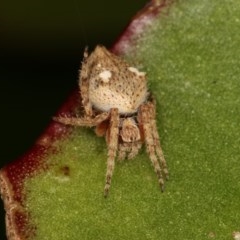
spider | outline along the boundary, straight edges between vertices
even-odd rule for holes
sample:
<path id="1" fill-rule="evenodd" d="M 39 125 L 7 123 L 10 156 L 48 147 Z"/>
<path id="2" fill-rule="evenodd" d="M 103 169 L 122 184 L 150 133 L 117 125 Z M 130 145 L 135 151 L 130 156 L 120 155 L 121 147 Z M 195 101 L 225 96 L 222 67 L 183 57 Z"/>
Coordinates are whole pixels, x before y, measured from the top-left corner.
<path id="1" fill-rule="evenodd" d="M 54 120 L 67 125 L 95 127 L 95 132 L 97 136 L 105 136 L 108 149 L 106 178 L 104 190 L 104 196 L 108 195 L 111 183 L 116 157 L 120 160 L 127 158 L 132 159 L 137 155 L 144 142 L 151 161 L 158 178 L 159 185 L 163 192 L 164 186 L 164 179 L 168 179 L 168 173 L 167 166 L 160 143 L 159 137 L 156 124 L 156 104 L 154 99 L 148 91 L 147 84 L 146 74 L 131 66 L 122 59 L 110 52 L 103 46 L 98 45 L 93 52 L 89 55 L 87 49 L 85 49 L 79 80 L 80 94 L 82 97 L 82 103 L 84 110 L 84 115 L 81 117 L 67 117 L 63 116 L 55 117 Z"/>

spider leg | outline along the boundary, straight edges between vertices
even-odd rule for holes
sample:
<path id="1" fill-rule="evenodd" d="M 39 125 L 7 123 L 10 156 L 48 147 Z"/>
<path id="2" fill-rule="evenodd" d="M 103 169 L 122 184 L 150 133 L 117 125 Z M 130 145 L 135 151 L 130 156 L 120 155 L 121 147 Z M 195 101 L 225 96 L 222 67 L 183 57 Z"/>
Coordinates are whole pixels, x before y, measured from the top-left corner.
<path id="1" fill-rule="evenodd" d="M 118 160 L 122 161 L 123 160 L 126 158 L 128 151 L 129 153 L 130 148 L 129 143 L 124 142 L 120 144 L 119 145 L 118 156 Z"/>
<path id="2" fill-rule="evenodd" d="M 108 133 L 106 138 L 108 146 L 108 151 L 107 168 L 106 179 L 104 191 L 104 196 L 107 197 L 110 187 L 114 168 L 115 160 L 116 155 L 118 147 L 119 127 L 119 116 L 118 109 L 116 108 L 114 108 L 110 110 L 110 125 Z"/>
<path id="3" fill-rule="evenodd" d="M 167 167 L 167 165 L 161 146 L 159 136 L 157 129 L 157 127 L 155 117 L 152 120 L 152 128 L 153 138 L 155 143 L 156 153 L 159 159 L 161 165 L 163 169 L 163 172 L 167 181 L 169 179 L 169 175 Z M 153 107 L 154 114 L 156 115 L 155 110 L 155 104 Z"/>
<path id="4" fill-rule="evenodd" d="M 132 159 L 136 156 L 141 148 L 142 144 L 140 141 L 135 141 L 137 142 L 124 142 L 120 144 L 119 145 L 118 156 L 118 160 L 124 160 L 125 158 Z"/>
<path id="5" fill-rule="evenodd" d="M 82 65 L 80 72 L 79 80 L 80 94 L 82 98 L 82 103 L 84 107 L 87 116 L 92 116 L 93 112 L 92 111 L 92 105 L 89 100 L 89 65 L 87 60 L 88 58 L 88 49 L 86 46 L 84 53 L 84 55 Z"/>
<path id="6" fill-rule="evenodd" d="M 81 126 L 87 126 L 89 127 L 96 126 L 102 122 L 109 118 L 109 112 L 104 112 L 100 114 L 93 118 L 87 117 L 77 118 L 79 117 L 63 117 L 61 116 L 57 117 L 53 117 L 53 121 L 54 120 L 58 122 L 62 123 L 66 125 Z"/>
<path id="7" fill-rule="evenodd" d="M 141 141 L 138 141 L 130 143 L 131 145 L 131 147 L 128 155 L 128 159 L 133 159 L 138 153 L 142 146 L 142 142 Z"/>
<path id="8" fill-rule="evenodd" d="M 162 191 L 164 190 L 164 178 L 162 172 L 161 166 L 163 167 L 164 171 L 164 173 L 167 173 L 166 160 L 165 162 L 160 144 L 159 138 L 156 125 L 155 116 L 156 118 L 155 110 L 155 106 L 153 103 L 149 102 L 148 103 L 141 105 L 138 117 L 140 126 L 143 130 L 144 137 L 146 145 L 146 148 L 155 171 L 157 175 L 159 184 Z M 160 161 L 160 165 L 158 159 L 158 157 Z"/>
<path id="9" fill-rule="evenodd" d="M 169 176 L 168 170 L 167 168 L 167 164 L 161 147 L 159 135 L 157 130 L 156 117 L 156 102 L 155 98 L 151 98 L 151 102 L 149 102 L 149 109 L 151 112 L 152 120 L 151 125 L 152 123 L 152 129 L 153 137 L 155 142 L 156 150 L 157 155 L 160 161 L 160 163 L 163 169 L 164 174 L 167 180 L 168 180 Z"/>

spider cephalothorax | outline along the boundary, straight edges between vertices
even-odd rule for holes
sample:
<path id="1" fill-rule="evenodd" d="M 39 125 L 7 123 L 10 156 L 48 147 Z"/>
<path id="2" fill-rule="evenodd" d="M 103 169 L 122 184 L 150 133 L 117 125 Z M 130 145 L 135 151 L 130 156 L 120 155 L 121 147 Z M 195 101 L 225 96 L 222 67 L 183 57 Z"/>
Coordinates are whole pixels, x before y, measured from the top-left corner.
<path id="1" fill-rule="evenodd" d="M 156 125 L 156 107 L 154 99 L 150 95 L 147 88 L 147 80 L 144 72 L 140 72 L 137 68 L 132 67 L 119 57 L 111 53 L 104 46 L 97 46 L 89 56 L 87 50 L 85 51 L 79 81 L 80 91 L 82 98 L 82 102 L 84 109 L 84 114 L 81 118 L 69 117 L 55 117 L 55 120 L 64 124 L 79 126 L 95 127 L 95 131 L 98 136 L 105 136 L 108 148 L 106 181 L 103 195 L 107 196 L 110 186 L 116 157 L 121 160 L 126 158 L 130 159 L 136 156 L 142 145 L 145 141 L 146 148 L 158 178 L 159 184 L 162 190 L 164 186 L 164 178 L 168 178 L 168 174 L 166 162 L 161 148 Z"/>

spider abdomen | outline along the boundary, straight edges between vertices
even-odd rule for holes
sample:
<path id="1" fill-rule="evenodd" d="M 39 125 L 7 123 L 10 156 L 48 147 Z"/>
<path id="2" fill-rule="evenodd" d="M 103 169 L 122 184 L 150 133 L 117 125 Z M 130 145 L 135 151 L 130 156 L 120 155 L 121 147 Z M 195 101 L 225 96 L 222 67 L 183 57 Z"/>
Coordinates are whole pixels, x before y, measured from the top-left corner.
<path id="1" fill-rule="evenodd" d="M 122 59 L 111 53 L 103 46 L 97 46 L 93 53 L 86 58 L 86 62 L 84 62 L 80 75 L 80 86 L 83 97 L 83 106 L 87 102 L 96 109 L 102 111 L 109 111 L 113 108 L 118 108 L 120 114 L 126 114 L 128 115 L 136 112 L 141 104 L 146 101 L 148 95 L 147 86 L 147 80 L 145 76 L 145 72 L 141 72 L 136 68 L 131 66 Z"/>
<path id="2" fill-rule="evenodd" d="M 130 89 L 121 89 L 113 88 L 108 84 L 106 85 L 102 85 L 95 89 L 90 88 L 89 90 L 90 94 L 89 95 L 89 99 L 92 105 L 97 109 L 103 111 L 108 111 L 112 108 L 118 108 L 120 114 L 131 114 L 137 112 L 138 107 L 146 100 L 147 96 L 147 89 L 144 85 L 139 89 L 135 89 L 135 91 L 134 91 Z"/>

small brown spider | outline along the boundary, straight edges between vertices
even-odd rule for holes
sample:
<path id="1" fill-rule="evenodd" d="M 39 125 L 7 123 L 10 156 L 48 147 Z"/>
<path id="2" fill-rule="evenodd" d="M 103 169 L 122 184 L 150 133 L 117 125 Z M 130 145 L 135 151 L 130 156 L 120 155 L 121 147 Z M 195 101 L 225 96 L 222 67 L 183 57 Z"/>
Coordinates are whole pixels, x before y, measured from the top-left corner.
<path id="1" fill-rule="evenodd" d="M 119 57 L 111 53 L 104 46 L 97 46 L 93 52 L 89 55 L 87 50 L 85 50 L 79 82 L 81 96 L 84 109 L 84 116 L 80 118 L 76 117 L 55 117 L 54 119 L 59 122 L 64 124 L 78 126 L 96 127 L 95 131 L 98 136 L 105 136 L 108 150 L 106 181 L 104 191 L 104 196 L 108 195 L 114 168 L 116 155 L 121 160 L 126 158 L 131 159 L 137 155 L 144 141 L 145 142 L 147 151 L 156 173 L 161 190 L 164 188 L 164 178 L 168 179 L 168 172 L 166 162 L 160 144 L 159 137 L 156 125 L 156 107 L 155 102 L 148 92 L 147 85 L 147 80 L 144 72 L 140 72 L 137 68 L 132 67 Z"/>

